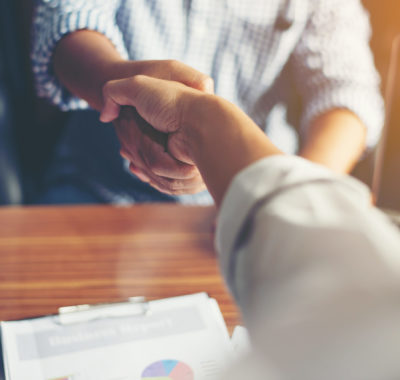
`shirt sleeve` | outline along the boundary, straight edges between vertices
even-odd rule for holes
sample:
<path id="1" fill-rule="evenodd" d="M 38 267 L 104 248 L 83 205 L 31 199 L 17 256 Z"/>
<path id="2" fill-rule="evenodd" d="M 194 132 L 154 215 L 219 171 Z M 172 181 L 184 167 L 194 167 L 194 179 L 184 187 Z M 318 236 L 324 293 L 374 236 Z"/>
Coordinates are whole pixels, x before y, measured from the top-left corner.
<path id="1" fill-rule="evenodd" d="M 222 270 L 240 308 L 254 348 L 250 361 L 242 363 L 232 371 L 230 379 L 250 378 L 267 378 L 262 373 L 270 373 L 281 379 L 314 380 L 318 379 L 387 380 L 400 377 L 400 365 L 397 354 L 400 350 L 400 305 L 397 300 L 400 289 L 400 233 L 381 212 L 371 206 L 369 191 L 364 185 L 349 177 L 335 175 L 328 170 L 297 157 L 277 156 L 259 161 L 238 174 L 232 182 L 222 203 L 217 231 L 217 243 Z"/>
<path id="2" fill-rule="evenodd" d="M 38 0 L 33 25 L 33 39 L 32 62 L 36 88 L 39 96 L 46 98 L 63 110 L 67 110 L 87 108 L 88 104 L 83 100 L 74 96 L 60 83 L 55 75 L 52 65 L 52 57 L 57 44 L 63 36 L 74 31 L 82 29 L 88 29 L 100 32 L 110 39 L 122 57 L 127 58 L 127 54 L 121 32 L 117 26 L 115 17 L 119 6 L 119 0 Z"/>
<path id="3" fill-rule="evenodd" d="M 383 101 L 380 91 L 380 79 L 374 64 L 374 59 L 369 44 L 371 32 L 368 14 L 361 4 L 359 0 L 333 0 L 327 1 L 311 0 L 312 12 L 302 37 L 299 41 L 292 56 L 292 65 L 297 88 L 303 101 L 303 111 L 301 121 L 301 134 L 305 131 L 316 117 L 329 110 L 336 108 L 348 109 L 358 116 L 368 130 L 367 143 L 369 147 L 375 145 L 380 135 L 384 119 L 384 108 Z"/>

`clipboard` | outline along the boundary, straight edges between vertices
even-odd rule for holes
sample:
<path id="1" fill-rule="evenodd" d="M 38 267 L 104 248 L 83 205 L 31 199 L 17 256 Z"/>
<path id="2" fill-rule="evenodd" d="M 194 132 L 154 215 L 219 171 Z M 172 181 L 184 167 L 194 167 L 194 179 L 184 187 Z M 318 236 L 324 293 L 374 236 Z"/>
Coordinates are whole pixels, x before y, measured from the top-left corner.
<path id="1" fill-rule="evenodd" d="M 79 305 L 60 308 L 58 314 L 25 320 L 2 322 L 1 327 L 5 380 L 96 380 L 121 380 L 161 378 L 170 378 L 175 380 L 217 379 L 226 364 L 232 356 L 232 347 L 225 323 L 216 301 L 204 293 L 188 295 L 152 301 L 148 301 L 143 297 L 132 297 L 125 302 L 91 305 Z"/>
<path id="2" fill-rule="evenodd" d="M 61 307 L 58 309 L 59 323 L 63 325 L 86 322 L 98 319 L 107 318 L 115 318 L 133 315 L 144 315 L 142 316 L 150 315 L 151 311 L 149 304 L 143 296 L 129 297 L 128 300 L 124 302 L 101 303 L 95 304 L 84 304 L 72 306 Z"/>

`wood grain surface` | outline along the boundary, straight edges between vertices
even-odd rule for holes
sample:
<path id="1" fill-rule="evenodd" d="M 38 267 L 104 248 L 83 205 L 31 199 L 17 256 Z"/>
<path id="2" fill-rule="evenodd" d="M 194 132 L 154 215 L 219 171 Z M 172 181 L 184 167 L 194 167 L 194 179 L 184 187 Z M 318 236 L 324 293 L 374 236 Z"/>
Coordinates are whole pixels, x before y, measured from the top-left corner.
<path id="1" fill-rule="evenodd" d="M 205 291 L 217 299 L 230 331 L 239 321 L 238 313 L 223 283 L 214 251 L 212 226 L 215 218 L 215 209 L 208 207 L 189 207 L 173 205 L 141 205 L 124 208 L 105 206 L 0 208 L 0 320 L 10 320 L 56 313 L 59 307 L 78 304 L 120 301 L 132 296 L 143 296 L 154 299 Z"/>

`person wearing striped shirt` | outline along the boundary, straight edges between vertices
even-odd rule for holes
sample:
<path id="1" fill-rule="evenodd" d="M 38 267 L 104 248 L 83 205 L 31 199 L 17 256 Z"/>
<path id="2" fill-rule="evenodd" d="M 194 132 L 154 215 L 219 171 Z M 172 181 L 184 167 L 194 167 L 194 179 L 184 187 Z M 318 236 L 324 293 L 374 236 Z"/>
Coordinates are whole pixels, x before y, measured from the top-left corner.
<path id="1" fill-rule="evenodd" d="M 379 137 L 383 118 L 383 104 L 379 89 L 379 80 L 368 43 L 370 35 L 368 17 L 359 0 L 253 0 L 248 2 L 230 0 L 38 0 L 34 25 L 33 68 L 39 95 L 47 98 L 63 110 L 100 109 L 102 105 L 102 87 L 110 80 L 133 77 L 139 74 L 178 81 L 191 87 L 223 96 L 244 110 L 282 151 L 298 155 L 342 173 L 351 169 L 366 147 L 372 147 Z M 166 134 L 156 133 L 133 109 L 126 108 L 114 123 L 115 129 L 99 126 L 97 113 L 90 111 L 74 112 L 49 173 L 47 190 L 39 202 L 63 202 L 69 192 L 72 201 L 126 203 L 149 201 L 174 201 L 205 204 L 213 201 L 204 186 L 201 176 L 193 163 L 178 160 L 165 151 Z M 129 166 L 133 176 L 125 169 Z M 118 156 L 119 150 L 124 158 Z"/>

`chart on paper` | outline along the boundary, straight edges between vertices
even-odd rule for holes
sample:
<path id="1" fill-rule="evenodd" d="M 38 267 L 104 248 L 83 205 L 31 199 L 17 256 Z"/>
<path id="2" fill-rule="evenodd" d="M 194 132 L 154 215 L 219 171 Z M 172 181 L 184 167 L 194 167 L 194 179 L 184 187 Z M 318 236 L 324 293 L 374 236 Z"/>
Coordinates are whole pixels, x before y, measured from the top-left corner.
<path id="1" fill-rule="evenodd" d="M 149 365 L 143 372 L 141 378 L 143 380 L 193 380 L 194 378 L 193 370 L 186 364 L 180 361 L 176 360 L 161 360 L 156 362 Z"/>

